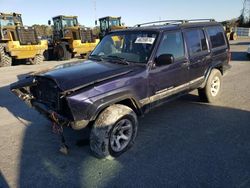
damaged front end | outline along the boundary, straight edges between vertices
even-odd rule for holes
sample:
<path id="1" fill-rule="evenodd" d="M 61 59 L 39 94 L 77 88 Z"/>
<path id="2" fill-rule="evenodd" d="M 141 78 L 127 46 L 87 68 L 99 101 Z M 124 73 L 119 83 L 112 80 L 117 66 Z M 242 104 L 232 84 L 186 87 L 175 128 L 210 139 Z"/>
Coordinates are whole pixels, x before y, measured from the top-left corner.
<path id="1" fill-rule="evenodd" d="M 41 76 L 31 76 L 26 78 L 15 83 L 11 84 L 10 88 L 12 92 L 25 102 L 28 106 L 33 107 L 54 123 L 60 126 L 70 126 L 74 129 L 80 129 L 86 127 L 89 121 L 80 122 L 76 121 L 75 122 L 70 109 L 67 103 L 65 94 L 63 94 L 62 90 L 59 88 L 54 80 Z"/>

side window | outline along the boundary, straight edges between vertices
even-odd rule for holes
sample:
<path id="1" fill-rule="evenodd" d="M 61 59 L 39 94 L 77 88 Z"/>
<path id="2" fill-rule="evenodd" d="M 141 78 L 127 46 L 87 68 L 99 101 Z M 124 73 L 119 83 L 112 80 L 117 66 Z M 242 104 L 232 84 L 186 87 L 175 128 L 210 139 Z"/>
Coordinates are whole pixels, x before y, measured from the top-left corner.
<path id="1" fill-rule="evenodd" d="M 225 45 L 226 43 L 225 41 L 223 28 L 219 27 L 209 27 L 208 29 L 207 27 L 207 32 L 209 36 L 211 42 L 212 48 L 220 47 Z"/>
<path id="2" fill-rule="evenodd" d="M 174 57 L 176 59 L 184 57 L 184 49 L 182 33 L 178 31 L 178 32 L 165 33 L 162 40 L 157 52 L 157 57 L 158 57 L 163 54 L 172 54 Z"/>
<path id="3" fill-rule="evenodd" d="M 196 30 L 191 30 L 185 31 L 185 36 L 188 48 L 189 53 L 190 55 L 194 55 L 195 54 L 203 51 L 207 51 L 208 49 L 205 36 L 204 31 L 200 29 L 194 29 Z"/>

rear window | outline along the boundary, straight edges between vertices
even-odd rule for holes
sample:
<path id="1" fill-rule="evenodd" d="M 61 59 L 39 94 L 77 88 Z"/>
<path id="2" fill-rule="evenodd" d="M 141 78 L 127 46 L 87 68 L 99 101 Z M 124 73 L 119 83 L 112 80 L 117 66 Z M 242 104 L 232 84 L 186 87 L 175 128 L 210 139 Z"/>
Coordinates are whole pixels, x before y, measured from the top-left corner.
<path id="1" fill-rule="evenodd" d="M 207 32 L 211 42 L 212 48 L 222 47 L 222 46 L 226 45 L 225 39 L 224 36 L 224 32 L 223 28 L 219 27 L 208 27 L 207 30 Z"/>
<path id="2" fill-rule="evenodd" d="M 185 31 L 185 36 L 188 47 L 189 54 L 192 55 L 205 51 L 209 50 L 208 49 L 204 32 L 202 29 L 191 29 L 193 30 L 189 30 Z"/>

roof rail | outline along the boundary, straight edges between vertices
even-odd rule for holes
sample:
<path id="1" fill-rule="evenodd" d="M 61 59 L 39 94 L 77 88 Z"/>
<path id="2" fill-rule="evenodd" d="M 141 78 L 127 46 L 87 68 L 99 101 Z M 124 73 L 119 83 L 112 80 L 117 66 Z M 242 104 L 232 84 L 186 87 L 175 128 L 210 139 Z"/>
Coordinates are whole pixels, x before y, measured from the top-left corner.
<path id="1" fill-rule="evenodd" d="M 161 25 L 176 24 L 194 23 L 201 22 L 213 22 L 216 20 L 212 19 L 191 19 L 189 20 L 167 20 L 157 21 L 144 23 L 135 25 L 134 27 L 139 27 L 149 25 L 153 25 L 157 24 Z"/>

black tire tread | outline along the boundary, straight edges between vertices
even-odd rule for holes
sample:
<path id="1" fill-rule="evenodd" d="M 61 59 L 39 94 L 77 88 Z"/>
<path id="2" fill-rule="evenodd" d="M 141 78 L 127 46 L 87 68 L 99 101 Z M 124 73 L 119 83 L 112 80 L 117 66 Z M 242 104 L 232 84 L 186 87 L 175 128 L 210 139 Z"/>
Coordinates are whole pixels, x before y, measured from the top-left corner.
<path id="1" fill-rule="evenodd" d="M 38 54 L 30 61 L 32 65 L 37 65 L 42 63 L 44 59 L 44 58 L 43 54 Z"/>
<path id="2" fill-rule="evenodd" d="M 8 67 L 12 65 L 12 58 L 6 53 L 4 49 L 4 45 L 2 44 L 0 44 L 0 67 Z"/>
<path id="3" fill-rule="evenodd" d="M 54 55 L 55 59 L 59 60 L 60 61 L 68 60 L 72 58 L 72 53 L 68 50 L 67 45 L 67 43 L 62 43 L 58 45 L 57 45 L 54 50 Z M 58 50 L 59 50 L 60 47 L 63 51 L 63 56 L 59 56 Z"/>
<path id="4" fill-rule="evenodd" d="M 98 117 L 95 122 L 91 131 L 90 138 L 90 148 L 93 153 L 96 157 L 101 158 L 113 157 L 109 150 L 109 137 L 110 131 L 115 123 L 121 118 L 126 115 L 128 115 L 134 118 L 136 127 L 135 134 L 131 140 L 130 144 L 128 146 L 123 152 L 130 148 L 134 143 L 135 138 L 137 133 L 137 127 L 138 123 L 136 114 L 135 113 L 132 109 L 127 106 L 119 104 L 115 104 L 105 109 Z"/>

